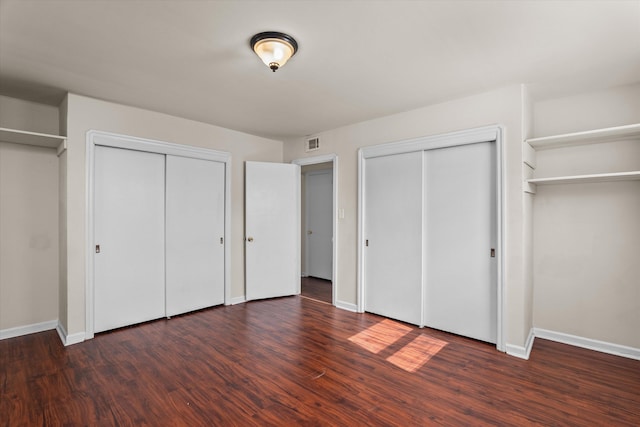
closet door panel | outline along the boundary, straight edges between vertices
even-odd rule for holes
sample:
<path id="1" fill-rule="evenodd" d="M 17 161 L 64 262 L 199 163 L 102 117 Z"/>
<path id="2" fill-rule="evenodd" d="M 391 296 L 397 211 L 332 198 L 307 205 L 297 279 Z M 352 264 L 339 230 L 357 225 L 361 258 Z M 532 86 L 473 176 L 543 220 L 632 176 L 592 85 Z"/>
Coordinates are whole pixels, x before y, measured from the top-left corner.
<path id="1" fill-rule="evenodd" d="M 425 151 L 425 200 L 426 248 L 425 263 L 426 275 L 425 298 L 425 325 L 480 340 L 495 343 L 497 330 L 497 281 L 496 258 L 491 256 L 491 248 L 496 248 L 496 207 L 495 142 L 486 142 Z"/>
<path id="2" fill-rule="evenodd" d="M 165 313 L 165 297 L 164 244 L 165 164 L 164 155 L 100 146 L 95 147 L 94 188 L 94 238 L 97 246 L 94 251 L 94 331 L 99 332 L 163 317 Z"/>
<path id="3" fill-rule="evenodd" d="M 421 324 L 422 272 L 422 151 L 367 159 L 365 166 L 365 239 L 368 244 L 365 248 L 365 311 L 416 324 Z"/>
<path id="4" fill-rule="evenodd" d="M 166 162 L 166 278 L 167 315 L 170 316 L 224 303 L 224 238 L 225 165 L 219 162 L 167 155 Z"/>

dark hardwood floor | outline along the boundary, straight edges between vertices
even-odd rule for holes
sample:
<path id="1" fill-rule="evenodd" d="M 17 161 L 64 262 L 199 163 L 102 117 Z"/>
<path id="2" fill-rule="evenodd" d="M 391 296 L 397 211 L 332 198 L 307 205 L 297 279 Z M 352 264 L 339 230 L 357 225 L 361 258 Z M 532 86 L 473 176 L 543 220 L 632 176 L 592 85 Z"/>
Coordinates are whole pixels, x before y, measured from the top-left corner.
<path id="1" fill-rule="evenodd" d="M 388 426 L 449 425 L 551 425 L 636 426 L 640 424 L 640 362 L 537 339 L 529 362 L 501 354 L 491 345 L 429 329 L 422 329 L 373 315 L 352 313 L 304 298 L 289 297 L 211 309 L 97 335 L 95 339 L 65 348 L 54 331 L 0 341 L 0 426 L 116 425 L 179 426 L 272 425 Z"/>
<path id="2" fill-rule="evenodd" d="M 305 297 L 332 304 L 332 281 L 321 279 L 313 277 L 301 277 L 301 295 Z"/>

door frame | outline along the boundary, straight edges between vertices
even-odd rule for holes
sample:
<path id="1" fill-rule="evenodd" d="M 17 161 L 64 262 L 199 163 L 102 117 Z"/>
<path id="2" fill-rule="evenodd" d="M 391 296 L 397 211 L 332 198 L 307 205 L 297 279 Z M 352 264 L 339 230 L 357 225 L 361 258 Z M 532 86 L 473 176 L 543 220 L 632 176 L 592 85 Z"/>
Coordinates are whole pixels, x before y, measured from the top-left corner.
<path id="1" fill-rule="evenodd" d="M 322 163 L 332 162 L 332 199 L 333 203 L 332 210 L 333 217 L 332 222 L 333 233 L 332 244 L 332 305 L 336 306 L 338 283 L 338 258 L 337 254 L 338 242 L 338 163 L 338 156 L 334 153 L 329 154 L 296 159 L 291 162 L 300 166 L 310 165 Z"/>
<path id="2" fill-rule="evenodd" d="M 503 150 L 503 142 L 504 128 L 498 125 L 494 125 L 461 131 L 422 137 L 406 140 L 364 147 L 358 150 L 358 214 L 357 237 L 357 312 L 364 312 L 365 290 L 366 275 L 364 251 L 365 239 L 365 194 L 366 182 L 365 177 L 366 159 L 375 157 L 470 144 L 488 142 L 495 142 L 496 146 L 496 225 L 497 299 L 497 341 L 496 348 L 501 351 L 505 351 L 505 320 L 504 311 L 505 301 L 504 278 L 504 245 L 505 227 L 503 213 L 505 208 L 504 175 L 505 168 Z M 423 251 L 424 247 L 425 230 L 423 230 Z"/>
<path id="3" fill-rule="evenodd" d="M 85 252 L 86 262 L 85 285 L 85 339 L 90 339 L 94 337 L 94 250 L 95 245 L 94 234 L 94 190 L 95 146 L 101 146 L 193 158 L 220 162 L 225 164 L 225 182 L 224 237 L 225 241 L 224 254 L 224 281 L 225 305 L 229 305 L 231 301 L 230 291 L 231 275 L 231 247 L 231 202 L 230 198 L 231 186 L 231 155 L 227 152 L 137 137 L 102 131 L 89 130 L 86 135 L 86 214 L 85 218 L 86 230 L 86 245 Z"/>

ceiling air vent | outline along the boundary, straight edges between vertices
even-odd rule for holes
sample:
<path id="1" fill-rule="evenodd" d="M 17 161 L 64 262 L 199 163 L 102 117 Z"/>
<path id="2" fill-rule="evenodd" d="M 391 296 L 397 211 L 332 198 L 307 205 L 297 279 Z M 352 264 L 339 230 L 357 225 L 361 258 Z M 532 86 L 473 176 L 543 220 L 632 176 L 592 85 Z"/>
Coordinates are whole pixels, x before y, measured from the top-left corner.
<path id="1" fill-rule="evenodd" d="M 319 138 L 315 137 L 317 138 L 308 139 L 306 142 L 306 152 L 317 150 L 320 148 L 319 142 Z"/>

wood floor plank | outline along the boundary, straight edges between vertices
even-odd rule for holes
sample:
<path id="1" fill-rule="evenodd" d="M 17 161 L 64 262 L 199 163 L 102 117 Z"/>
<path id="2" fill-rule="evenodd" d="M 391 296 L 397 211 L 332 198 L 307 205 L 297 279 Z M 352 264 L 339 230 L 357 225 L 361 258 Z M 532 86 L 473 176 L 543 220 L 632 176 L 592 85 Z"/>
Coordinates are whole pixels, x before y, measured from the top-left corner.
<path id="1" fill-rule="evenodd" d="M 492 345 L 426 328 L 422 329 L 373 315 L 349 312 L 304 298 L 289 297 L 205 310 L 97 335 L 93 340 L 64 348 L 54 330 L 0 341 L 0 426 L 73 425 L 135 426 L 264 425 L 346 426 L 363 425 L 413 426 L 430 425 L 640 425 L 640 362 L 537 339 L 528 362 L 499 353 Z M 422 351 L 428 352 L 428 360 L 420 365 Z M 375 350 L 368 347 L 368 341 L 376 344 Z"/>

